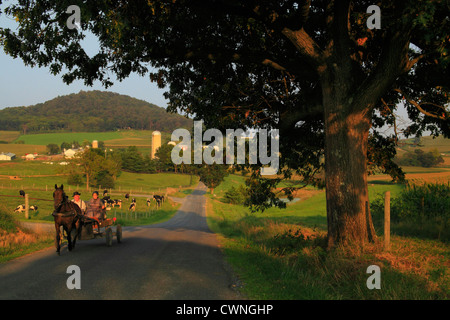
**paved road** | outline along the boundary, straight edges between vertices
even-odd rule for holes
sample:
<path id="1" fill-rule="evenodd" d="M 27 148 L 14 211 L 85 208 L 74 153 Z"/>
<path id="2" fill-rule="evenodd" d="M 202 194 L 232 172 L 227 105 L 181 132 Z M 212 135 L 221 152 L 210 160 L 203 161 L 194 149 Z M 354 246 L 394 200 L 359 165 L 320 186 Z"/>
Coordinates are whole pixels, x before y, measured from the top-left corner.
<path id="1" fill-rule="evenodd" d="M 233 288 L 234 278 L 218 246 L 216 235 L 209 230 L 205 216 L 205 200 L 204 195 L 206 188 L 201 182 L 196 190 L 186 198 L 176 215 L 169 221 L 151 226 L 129 227 L 123 229 L 123 242 L 119 245 L 114 238 L 113 247 L 107 247 L 104 239 L 79 241 L 74 251 L 68 253 L 66 245 L 62 248 L 61 256 L 57 256 L 53 247 L 0 265 L 0 299 L 163 299 L 167 300 L 176 299 L 184 300 L 203 299 L 242 299 Z M 77 265 L 81 271 L 81 289 L 68 290 L 66 281 L 72 275 L 66 272 L 69 265 Z"/>

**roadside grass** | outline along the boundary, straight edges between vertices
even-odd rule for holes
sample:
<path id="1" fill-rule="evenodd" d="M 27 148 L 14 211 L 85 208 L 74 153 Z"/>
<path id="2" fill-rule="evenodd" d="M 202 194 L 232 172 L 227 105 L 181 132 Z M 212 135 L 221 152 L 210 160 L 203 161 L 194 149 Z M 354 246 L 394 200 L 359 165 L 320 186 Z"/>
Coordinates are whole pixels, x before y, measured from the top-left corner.
<path id="1" fill-rule="evenodd" d="M 54 238 L 47 234 L 38 234 L 22 228 L 19 228 L 17 223 L 12 215 L 8 213 L 2 205 L 0 205 L 0 264 L 10 260 L 27 254 L 47 247 L 54 243 Z"/>
<path id="2" fill-rule="evenodd" d="M 391 251 L 384 251 L 382 245 L 383 238 L 379 236 L 377 244 L 368 244 L 363 247 L 338 248 L 328 251 L 326 247 L 326 226 L 325 193 L 320 192 L 310 197 L 288 205 L 286 209 L 271 208 L 262 213 L 252 213 L 245 207 L 220 202 L 221 194 L 237 181 L 244 181 L 238 176 L 230 175 L 215 191 L 216 196 L 207 194 L 208 225 L 219 236 L 221 244 L 227 258 L 243 283 L 242 292 L 250 299 L 354 299 L 358 300 L 375 299 L 415 300 L 446 299 L 450 298 L 450 252 L 447 244 L 436 240 L 429 240 L 391 235 Z M 381 270 L 381 290 L 368 290 L 366 283 L 369 276 L 366 272 L 369 265 L 378 265 Z M 387 190 L 396 195 L 402 191 L 403 186 L 391 184 L 373 184 L 369 189 L 371 199 Z"/>

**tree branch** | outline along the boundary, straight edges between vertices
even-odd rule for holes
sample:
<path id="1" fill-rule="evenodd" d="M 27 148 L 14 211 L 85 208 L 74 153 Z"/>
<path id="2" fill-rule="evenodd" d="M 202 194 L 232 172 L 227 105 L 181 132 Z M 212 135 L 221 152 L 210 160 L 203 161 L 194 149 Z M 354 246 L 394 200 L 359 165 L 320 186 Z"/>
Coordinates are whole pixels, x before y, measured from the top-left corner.
<path id="1" fill-rule="evenodd" d="M 323 52 L 316 42 L 311 38 L 303 28 L 299 30 L 295 31 L 288 28 L 284 28 L 281 33 L 288 38 L 302 56 L 306 58 L 311 63 L 315 66 L 316 70 L 324 64 Z"/>
<path id="2" fill-rule="evenodd" d="M 355 109 L 368 108 L 369 106 L 372 111 L 377 101 L 382 97 L 383 93 L 390 89 L 397 77 L 404 73 L 409 63 L 408 53 L 410 40 L 410 28 L 404 25 L 395 30 L 388 31 L 383 48 L 378 64 L 374 70 L 363 82 L 357 90 L 353 98 L 353 105 Z"/>
<path id="3" fill-rule="evenodd" d="M 437 105 L 433 103 L 429 103 L 425 102 L 423 103 L 419 103 L 415 101 L 409 97 L 400 89 L 397 88 L 393 90 L 402 95 L 404 99 L 414 106 L 423 114 L 427 116 L 446 121 L 450 119 L 450 114 L 445 108 L 445 107 Z M 427 111 L 422 108 L 422 105 L 426 105 L 427 104 L 431 104 L 442 109 L 443 109 L 443 111 L 442 116 L 438 114 L 435 114 Z"/>

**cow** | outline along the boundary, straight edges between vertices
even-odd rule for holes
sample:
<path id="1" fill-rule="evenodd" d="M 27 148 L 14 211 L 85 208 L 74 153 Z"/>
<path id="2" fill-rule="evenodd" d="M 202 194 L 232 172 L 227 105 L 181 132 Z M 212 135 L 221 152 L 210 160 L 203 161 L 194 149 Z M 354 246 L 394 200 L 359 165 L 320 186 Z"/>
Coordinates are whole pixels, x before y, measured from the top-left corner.
<path id="1" fill-rule="evenodd" d="M 136 207 L 136 200 L 133 198 L 131 203 L 129 207 L 129 211 L 135 211 Z"/>
<path id="2" fill-rule="evenodd" d="M 164 196 L 154 195 L 153 198 L 155 199 L 156 203 L 156 207 L 160 207 L 164 201 Z"/>
<path id="3" fill-rule="evenodd" d="M 122 204 L 122 200 L 118 199 L 115 199 L 114 202 L 113 207 L 117 207 L 121 208 Z"/>
<path id="4" fill-rule="evenodd" d="M 25 193 L 24 190 L 20 190 L 19 192 L 20 196 L 25 197 Z"/>
<path id="5" fill-rule="evenodd" d="M 17 206 L 14 211 L 14 212 L 18 212 L 20 213 L 26 210 L 24 209 L 26 208 L 24 204 L 21 205 Z"/>
<path id="6" fill-rule="evenodd" d="M 31 205 L 29 209 L 32 210 L 37 211 L 38 207 L 39 206 L 33 205 Z"/>

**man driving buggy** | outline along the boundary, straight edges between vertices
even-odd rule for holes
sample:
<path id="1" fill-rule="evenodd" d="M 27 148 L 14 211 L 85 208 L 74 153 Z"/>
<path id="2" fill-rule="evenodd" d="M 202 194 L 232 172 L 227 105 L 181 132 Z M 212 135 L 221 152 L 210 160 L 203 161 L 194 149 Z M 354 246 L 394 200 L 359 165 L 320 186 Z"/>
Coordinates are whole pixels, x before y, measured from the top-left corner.
<path id="1" fill-rule="evenodd" d="M 86 216 L 95 219 L 100 222 L 104 219 L 104 214 L 105 206 L 103 201 L 99 198 L 99 194 L 98 191 L 94 191 L 92 195 L 94 197 L 92 197 L 87 204 Z"/>
<path id="2" fill-rule="evenodd" d="M 85 214 L 87 207 L 86 208 L 86 203 L 80 198 L 81 194 L 77 191 L 76 190 L 73 194 L 73 198 L 74 199 L 70 200 L 79 206 L 81 210 L 83 215 Z"/>

